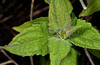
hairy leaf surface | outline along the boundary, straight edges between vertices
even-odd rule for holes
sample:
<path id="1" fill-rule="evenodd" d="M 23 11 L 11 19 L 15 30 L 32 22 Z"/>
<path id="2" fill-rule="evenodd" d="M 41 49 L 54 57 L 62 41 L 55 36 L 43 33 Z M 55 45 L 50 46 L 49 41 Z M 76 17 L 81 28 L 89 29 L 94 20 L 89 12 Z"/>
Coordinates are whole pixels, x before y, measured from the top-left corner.
<path id="1" fill-rule="evenodd" d="M 95 12 L 100 10 L 100 0 L 90 0 L 90 3 L 88 5 L 86 10 L 83 10 L 79 16 L 79 17 L 83 16 L 87 16 L 93 14 Z"/>
<path id="2" fill-rule="evenodd" d="M 60 65 L 61 61 L 65 56 L 66 58 L 66 55 L 70 52 L 71 44 L 67 41 L 66 40 L 53 37 L 52 36 L 49 40 L 49 49 L 50 55 L 51 65 Z"/>
<path id="3" fill-rule="evenodd" d="M 71 26 L 71 20 L 70 15 L 72 11 L 72 9 L 73 9 L 71 4 L 69 0 L 51 0 L 50 4 L 49 15 L 49 25 L 51 28 L 51 29 L 55 31 L 55 30 L 59 29 L 63 29 L 63 28 Z"/>
<path id="4" fill-rule="evenodd" d="M 30 56 L 35 54 L 38 55 L 43 55 L 43 56 L 47 54 L 48 54 L 48 45 L 47 47 L 49 33 L 48 30 L 47 25 L 48 24 L 44 23 L 40 25 L 39 24 L 34 24 L 33 26 L 32 26 L 26 29 L 22 32 L 13 38 L 13 39 L 9 44 L 9 45 L 4 47 L 4 49 L 5 49 L 10 52 L 14 54 L 16 54 L 22 56 Z M 35 25 L 38 27 L 34 27 L 34 26 Z"/>
<path id="5" fill-rule="evenodd" d="M 72 27 L 67 27 L 61 30 L 59 30 L 61 29 L 57 30 L 57 32 L 60 38 L 66 39 L 66 38 L 70 37 L 70 35 L 74 33 L 79 27 L 80 29 L 80 26 L 70 26 Z"/>
<path id="6" fill-rule="evenodd" d="M 47 22 L 48 24 L 49 19 L 48 21 L 48 17 L 41 17 L 39 18 L 38 18 L 34 20 L 26 22 L 23 24 L 19 26 L 15 27 L 13 27 L 13 29 L 19 32 L 21 32 L 27 28 L 31 27 L 32 25 L 37 26 L 33 24 L 40 24 L 44 22 Z"/>
<path id="7" fill-rule="evenodd" d="M 75 49 L 71 48 L 71 50 L 66 57 L 62 60 L 61 65 L 77 65 L 77 62 L 79 54 Z"/>
<path id="8" fill-rule="evenodd" d="M 65 37 L 67 38 L 71 36 L 69 35 L 71 35 L 79 28 L 81 27 L 79 26 L 74 26 L 70 27 L 67 27 L 66 29 L 66 33 Z"/>
<path id="9" fill-rule="evenodd" d="M 94 28 L 92 26 L 90 23 L 86 22 L 83 20 L 78 19 L 77 22 L 76 26 L 82 26 L 80 28 L 71 35 L 72 36 L 68 38 L 68 40 L 77 46 L 79 46 L 85 48 L 95 49 L 99 49 L 100 51 L 100 35 L 98 31 Z"/>
<path id="10" fill-rule="evenodd" d="M 71 16 L 72 18 L 72 25 L 70 26 L 75 26 L 77 23 L 77 18 L 73 12 Z"/>

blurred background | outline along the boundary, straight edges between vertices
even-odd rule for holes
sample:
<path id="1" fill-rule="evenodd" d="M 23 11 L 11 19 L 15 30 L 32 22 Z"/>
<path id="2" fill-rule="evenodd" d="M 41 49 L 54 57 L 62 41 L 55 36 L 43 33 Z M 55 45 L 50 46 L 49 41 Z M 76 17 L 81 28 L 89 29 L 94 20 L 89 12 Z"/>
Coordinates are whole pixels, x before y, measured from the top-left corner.
<path id="1" fill-rule="evenodd" d="M 21 25 L 22 24 L 25 22 L 29 21 L 30 19 L 30 14 L 31 0 L 0 0 L 0 46 L 3 46 L 9 44 L 9 43 L 12 39 L 12 38 L 18 34 L 18 32 L 14 31 L 12 28 L 12 27 Z M 49 5 L 48 4 L 43 1 L 45 0 L 35 0 L 34 4 L 33 13 L 33 21 L 35 18 L 44 17 L 48 16 Z M 100 22 L 99 18 L 100 16 L 100 12 L 97 12 L 87 17 L 82 17 L 82 19 L 84 19 L 89 22 L 93 24 L 92 25 L 97 29 L 100 30 L 100 26 L 99 22 Z M 6 51 L 5 51 L 8 55 L 20 65 L 30 65 L 30 61 L 29 57 L 23 57 L 12 54 Z M 46 57 L 39 56 L 35 56 L 37 55 L 33 56 L 34 61 L 34 65 L 49 65 L 49 55 L 45 56 Z M 78 17 L 78 16 L 81 12 L 82 11 L 82 7 L 79 1 L 80 0 L 70 0 L 74 8 L 73 11 L 77 17 Z M 81 47 L 79 51 L 79 48 L 77 48 L 78 50 L 81 54 L 80 58 L 79 56 L 79 61 L 81 61 L 77 64 L 82 65 L 90 65 L 90 64 L 86 56 L 85 55 L 84 51 Z M 0 52 L 0 63 L 2 63 L 9 60 L 4 54 L 4 52 L 3 54 L 1 50 Z M 99 59 L 95 57 L 91 54 L 91 55 L 95 61 L 94 62 L 98 64 L 99 65 L 100 65 L 99 62 L 100 60 Z M 15 65 L 12 63 L 8 64 L 6 65 Z M 84 0 L 85 4 L 87 5 L 87 4 L 86 0 Z"/>

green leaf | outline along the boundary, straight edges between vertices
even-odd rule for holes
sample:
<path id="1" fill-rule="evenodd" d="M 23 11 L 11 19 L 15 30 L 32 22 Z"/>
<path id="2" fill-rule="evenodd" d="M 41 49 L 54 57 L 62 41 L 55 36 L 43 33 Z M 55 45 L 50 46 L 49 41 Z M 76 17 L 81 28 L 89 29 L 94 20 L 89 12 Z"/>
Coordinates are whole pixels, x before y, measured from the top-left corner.
<path id="1" fill-rule="evenodd" d="M 73 12 L 71 16 L 72 18 L 72 25 L 70 26 L 75 26 L 77 23 L 77 18 Z"/>
<path id="2" fill-rule="evenodd" d="M 75 49 L 71 48 L 71 50 L 66 57 L 62 60 L 61 65 L 77 65 L 78 55 L 79 57 L 79 51 L 78 53 Z"/>
<path id="3" fill-rule="evenodd" d="M 46 61 L 45 57 L 44 56 L 40 56 L 40 61 L 41 65 L 45 65 Z"/>
<path id="4" fill-rule="evenodd" d="M 19 26 L 15 27 L 13 27 L 13 29 L 19 32 L 21 32 L 25 29 L 30 27 L 34 24 L 40 24 L 44 22 L 47 22 L 48 24 L 49 19 L 48 21 L 48 17 L 41 17 L 39 18 L 38 18 L 34 20 L 26 22 L 23 24 Z"/>
<path id="5" fill-rule="evenodd" d="M 66 40 L 53 37 L 49 38 L 49 46 L 48 44 L 49 48 L 50 55 L 51 65 L 60 65 L 61 61 L 65 56 L 66 58 L 66 55 L 70 52 L 71 44 L 67 41 Z"/>
<path id="6" fill-rule="evenodd" d="M 71 36 L 69 35 L 71 35 L 79 28 L 81 27 L 79 26 L 74 26 L 70 27 L 67 27 L 66 29 L 66 33 L 65 37 L 67 38 Z"/>
<path id="7" fill-rule="evenodd" d="M 90 53 L 91 53 L 95 56 L 100 59 L 100 50 L 88 49 Z"/>
<path id="8" fill-rule="evenodd" d="M 77 22 L 76 26 L 82 26 L 72 34 L 71 37 L 68 38 L 69 41 L 77 46 L 79 46 L 85 48 L 96 49 L 100 50 L 100 35 L 98 31 L 94 28 L 93 28 L 91 24 L 87 22 L 84 21 L 86 20 L 82 20 L 78 19 Z"/>
<path id="9" fill-rule="evenodd" d="M 33 26 L 32 26 L 26 29 L 22 32 L 13 38 L 13 40 L 8 44 L 10 45 L 5 46 L 4 49 L 14 54 L 22 56 L 30 56 L 35 54 L 38 55 L 43 55 L 43 56 L 47 54 L 48 54 L 48 47 L 47 42 L 48 44 L 48 38 L 49 34 L 47 25 L 48 24 L 44 23 L 40 25 L 39 24 L 34 24 Z M 34 26 L 35 25 L 38 27 L 34 27 Z"/>
<path id="10" fill-rule="evenodd" d="M 51 0 L 49 12 L 49 25 L 51 28 L 51 29 L 55 31 L 59 29 L 63 29 L 63 28 L 71 26 L 71 20 L 70 15 L 72 11 L 72 9 L 73 9 L 71 4 L 69 0 Z"/>
<path id="11" fill-rule="evenodd" d="M 95 12 L 100 10 L 100 0 L 90 0 L 90 2 L 87 7 L 87 9 L 83 10 L 79 16 L 79 17 L 83 16 L 87 16 L 93 14 Z"/>
<path id="12" fill-rule="evenodd" d="M 46 3 L 50 4 L 50 1 L 52 0 L 45 0 Z"/>
<path id="13" fill-rule="evenodd" d="M 80 26 L 70 26 L 72 27 L 67 27 L 61 30 L 60 29 L 58 30 L 57 31 L 59 37 L 65 39 L 69 37 L 70 37 L 71 34 L 75 32 L 79 27 L 80 29 Z"/>

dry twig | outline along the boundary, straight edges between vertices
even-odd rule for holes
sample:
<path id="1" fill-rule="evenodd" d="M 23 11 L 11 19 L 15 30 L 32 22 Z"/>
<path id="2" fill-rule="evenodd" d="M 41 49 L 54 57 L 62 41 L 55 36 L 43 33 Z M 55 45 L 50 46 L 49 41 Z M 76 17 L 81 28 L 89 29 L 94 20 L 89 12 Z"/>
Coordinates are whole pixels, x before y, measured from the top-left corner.
<path id="1" fill-rule="evenodd" d="M 8 20 L 12 18 L 13 16 L 14 15 L 10 15 L 6 17 L 1 20 L 0 19 L 0 23 L 3 23 Z"/>
<path id="2" fill-rule="evenodd" d="M 86 55 L 88 58 L 91 64 L 91 65 L 95 65 L 90 55 L 89 54 L 88 50 L 85 48 L 84 49 L 84 50 L 86 54 Z"/>
<path id="3" fill-rule="evenodd" d="M 79 0 L 83 8 L 83 9 L 87 9 L 86 5 L 84 4 L 83 0 Z"/>
<path id="4" fill-rule="evenodd" d="M 33 8 L 34 4 L 34 0 L 32 0 L 31 4 L 30 15 L 30 20 L 32 20 Z"/>
<path id="5" fill-rule="evenodd" d="M 7 60 L 9 61 L 6 61 L 2 63 L 0 63 L 0 65 L 6 65 L 14 62 L 11 60 Z"/>
<path id="6" fill-rule="evenodd" d="M 32 14 L 34 18 L 37 14 L 38 16 L 40 13 L 49 9 L 49 6 L 47 6 L 42 9 L 38 10 Z"/>
<path id="7" fill-rule="evenodd" d="M 30 16 L 30 22 L 32 19 L 33 10 L 34 0 L 32 0 L 31 5 Z M 33 57 L 31 55 L 30 58 L 31 65 L 34 65 L 33 61 Z"/>
<path id="8" fill-rule="evenodd" d="M 18 65 L 7 53 L 1 48 L 3 47 L 0 48 L 2 53 L 10 60 L 16 65 Z"/>
<path id="9" fill-rule="evenodd" d="M 88 53 L 87 48 L 84 48 L 85 53 L 89 60 L 91 64 L 91 65 L 95 65 L 90 55 L 89 56 L 89 51 Z M 83 9 L 87 9 L 86 5 L 84 4 L 83 0 L 79 0 L 83 8 Z"/>

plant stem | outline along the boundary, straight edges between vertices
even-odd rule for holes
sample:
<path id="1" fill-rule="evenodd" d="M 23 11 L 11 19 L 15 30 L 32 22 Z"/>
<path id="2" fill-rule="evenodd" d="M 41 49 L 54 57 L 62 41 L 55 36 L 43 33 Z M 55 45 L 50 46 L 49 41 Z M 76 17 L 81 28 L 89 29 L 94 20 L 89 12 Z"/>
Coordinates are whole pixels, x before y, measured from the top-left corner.
<path id="1" fill-rule="evenodd" d="M 30 56 L 30 61 L 31 65 L 34 65 L 33 58 L 33 56 Z"/>
<path id="2" fill-rule="evenodd" d="M 4 47 L 0 46 L 0 50 L 1 49 Z"/>
<path id="3" fill-rule="evenodd" d="M 33 10 L 34 0 L 32 0 L 31 4 L 30 15 L 30 21 L 31 21 L 33 17 L 32 18 Z M 30 56 L 30 61 L 31 65 L 34 65 L 33 58 L 34 57 Z"/>
<path id="4" fill-rule="evenodd" d="M 86 5 L 84 4 L 83 0 L 79 0 L 83 8 L 83 9 L 87 9 Z"/>
<path id="5" fill-rule="evenodd" d="M 84 50 L 86 54 L 86 55 L 88 58 L 91 64 L 91 65 L 95 65 L 87 49 L 85 47 Z"/>
<path id="6" fill-rule="evenodd" d="M 89 51 L 88 53 L 87 48 L 84 48 L 85 53 L 89 60 L 91 64 L 91 65 L 95 65 L 90 55 L 89 56 Z M 83 0 L 79 0 L 83 8 L 83 9 L 87 9 L 86 5 L 84 4 Z"/>
<path id="7" fill-rule="evenodd" d="M 0 63 L 0 65 L 6 65 L 14 62 L 11 60 L 7 60 L 9 61 L 6 61 L 2 63 Z"/>
<path id="8" fill-rule="evenodd" d="M 7 53 L 1 48 L 0 48 L 2 53 L 9 59 L 16 65 L 18 65 Z"/>
<path id="9" fill-rule="evenodd" d="M 34 0 L 32 0 L 31 4 L 30 15 L 30 22 L 32 20 L 33 8 L 34 4 Z"/>

